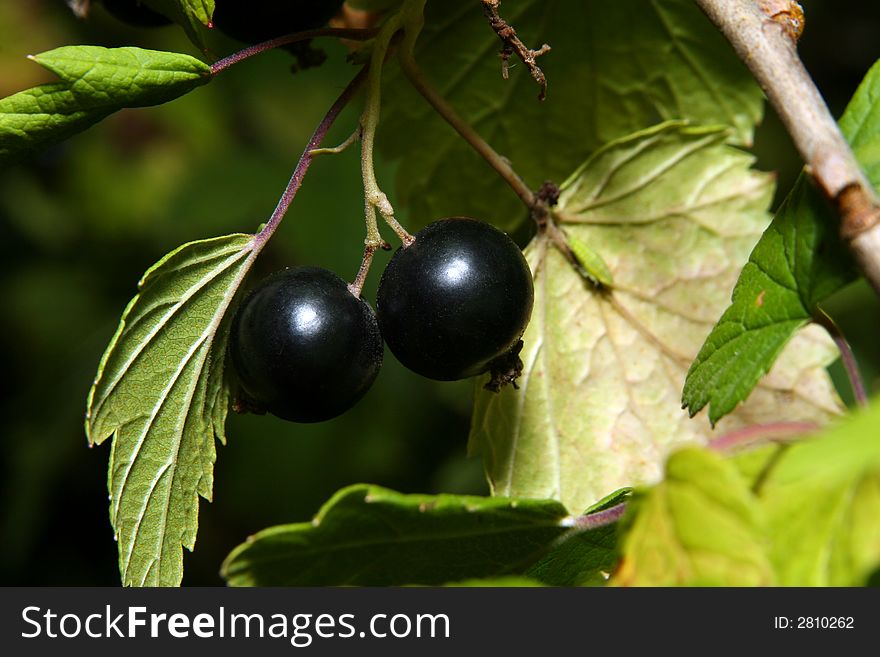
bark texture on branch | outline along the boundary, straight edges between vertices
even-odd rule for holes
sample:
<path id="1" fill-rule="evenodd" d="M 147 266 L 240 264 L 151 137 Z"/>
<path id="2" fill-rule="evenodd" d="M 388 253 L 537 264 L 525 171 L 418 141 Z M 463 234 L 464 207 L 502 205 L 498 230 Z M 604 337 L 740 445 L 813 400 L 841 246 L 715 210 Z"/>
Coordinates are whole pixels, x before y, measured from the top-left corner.
<path id="1" fill-rule="evenodd" d="M 847 243 L 863 274 L 880 296 L 880 206 L 876 195 L 797 53 L 796 41 L 803 24 L 803 14 L 798 3 L 787 0 L 695 0 L 699 6 L 727 38 L 760 85 L 788 131 L 810 174 L 836 209 L 840 218 L 840 234 Z"/>

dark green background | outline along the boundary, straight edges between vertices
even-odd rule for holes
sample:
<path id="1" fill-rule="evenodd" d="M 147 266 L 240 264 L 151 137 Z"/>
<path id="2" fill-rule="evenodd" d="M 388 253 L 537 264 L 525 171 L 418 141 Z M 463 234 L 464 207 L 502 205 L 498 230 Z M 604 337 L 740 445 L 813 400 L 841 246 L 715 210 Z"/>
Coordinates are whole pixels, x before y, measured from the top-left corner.
<path id="1" fill-rule="evenodd" d="M 235 67 L 211 84 L 165 107 L 123 112 L 25 164 L 0 171 L 0 280 L 3 387 L 0 415 L 0 584 L 117 584 L 116 549 L 107 515 L 106 467 L 109 445 L 88 450 L 83 429 L 84 402 L 101 354 L 144 269 L 184 241 L 253 229 L 269 216 L 314 125 L 354 73 L 341 46 L 331 44 L 324 68 L 290 75 L 291 56 L 276 51 Z M 355 482 L 371 482 L 407 492 L 486 492 L 479 460 L 465 457 L 471 386 L 468 382 L 434 384 L 406 371 L 389 354 L 376 385 L 357 407 L 339 419 L 319 425 L 293 425 L 270 417 L 232 416 L 227 427 L 229 445 L 219 448 L 213 504 L 202 503 L 197 551 L 185 554 L 185 584 L 219 584 L 218 567 L 226 553 L 249 534 L 269 525 L 308 519 L 336 489 Z M 279 233 L 259 263 L 257 275 L 288 265 L 322 265 L 351 280 L 357 271 L 363 241 L 362 196 L 357 149 L 317 160 Z M 67 44 L 129 45 L 194 52 L 179 29 L 141 30 L 125 28 L 97 8 L 88 23 L 75 19 L 62 0 L 7 0 L 0 5 L 0 96 L 50 79 L 22 56 Z M 801 43 L 802 55 L 837 115 L 878 53 L 880 6 L 863 4 L 857 13 L 835 11 L 833 2 L 806 2 L 807 28 Z M 856 284 L 827 304 L 850 338 L 874 389 L 880 372 L 880 305 L 864 284 Z M 771 113 L 756 135 L 760 168 L 778 170 L 781 192 L 790 187 L 800 165 L 787 136 Z M 329 141 L 340 142 L 356 127 L 355 107 L 342 115 Z M 394 164 L 378 160 L 379 181 L 394 200 Z M 370 300 L 388 255 L 380 252 L 365 292 Z M 210 44 L 219 55 L 236 50 L 235 44 L 215 35 Z M 406 208 L 396 208 L 406 226 Z"/>

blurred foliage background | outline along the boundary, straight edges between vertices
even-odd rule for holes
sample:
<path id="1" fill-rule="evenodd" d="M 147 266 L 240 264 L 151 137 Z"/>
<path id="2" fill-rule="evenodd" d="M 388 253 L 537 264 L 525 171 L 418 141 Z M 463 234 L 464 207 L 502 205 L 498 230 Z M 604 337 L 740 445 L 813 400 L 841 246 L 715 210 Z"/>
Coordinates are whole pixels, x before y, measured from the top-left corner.
<path id="1" fill-rule="evenodd" d="M 182 242 L 238 231 L 252 231 L 269 216 L 311 131 L 354 72 L 340 44 L 322 44 L 330 57 L 321 69 L 290 74 L 291 55 L 274 51 L 239 65 L 214 82 L 164 107 L 124 111 L 32 160 L 0 172 L 0 293 L 4 307 L 0 333 L 4 344 L 0 449 L 0 585 L 118 585 L 115 547 L 107 513 L 106 470 L 109 446 L 88 450 L 83 428 L 85 399 L 101 355 L 143 271 Z M 381 375 L 365 399 L 346 416 L 318 425 L 295 425 L 267 416 L 231 416 L 227 426 L 228 446 L 219 448 L 214 503 L 202 503 L 196 553 L 186 553 L 185 585 L 216 585 L 221 559 L 249 534 L 272 524 L 307 520 L 339 487 L 358 482 L 376 483 L 406 492 L 487 493 L 479 459 L 465 457 L 471 388 L 468 382 L 434 383 L 407 372 L 388 354 Z M 360 260 L 364 228 L 358 150 L 317 159 L 284 224 L 258 264 L 255 277 L 288 265 L 316 264 L 353 279 Z M 23 56 L 68 44 L 130 45 L 194 53 L 179 28 L 135 29 L 121 25 L 96 6 L 87 22 L 77 19 L 62 0 L 6 0 L 0 4 L 0 96 L 51 80 L 49 74 Z M 833 1 L 807 1 L 801 54 L 837 116 L 878 53 L 879 3 L 862 3 L 856 12 L 835 10 Z M 827 305 L 850 339 L 870 386 L 876 391 L 880 380 L 880 304 L 865 284 L 848 287 Z M 769 111 L 754 144 L 759 168 L 779 172 L 777 203 L 796 177 L 801 164 L 778 120 Z M 341 116 L 327 144 L 341 142 L 356 127 L 358 107 L 351 107 Z M 379 160 L 377 174 L 393 201 L 394 163 Z M 379 252 L 364 295 L 370 300 L 389 254 Z M 239 49 L 236 43 L 213 34 L 210 47 L 220 56 Z M 838 363 L 831 370 L 845 399 L 852 399 Z M 406 207 L 397 207 L 402 223 L 407 224 Z"/>

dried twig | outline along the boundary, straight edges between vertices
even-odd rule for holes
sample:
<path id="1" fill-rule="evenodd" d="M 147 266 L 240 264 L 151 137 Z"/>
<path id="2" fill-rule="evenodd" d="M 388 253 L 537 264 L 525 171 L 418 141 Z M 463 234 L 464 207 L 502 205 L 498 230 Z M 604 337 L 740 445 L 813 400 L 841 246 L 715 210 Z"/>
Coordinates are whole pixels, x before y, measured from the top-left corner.
<path id="1" fill-rule="evenodd" d="M 504 79 L 508 78 L 509 59 L 514 53 L 525 64 L 534 80 L 538 83 L 541 88 L 539 95 L 539 100 L 545 100 L 547 87 L 547 80 L 542 70 L 536 63 L 536 59 L 552 49 L 548 44 L 544 44 L 537 50 L 530 49 L 519 39 L 514 28 L 498 14 L 500 0 L 481 0 L 484 12 L 492 28 L 501 40 L 503 45 L 500 52 L 502 75 Z"/>

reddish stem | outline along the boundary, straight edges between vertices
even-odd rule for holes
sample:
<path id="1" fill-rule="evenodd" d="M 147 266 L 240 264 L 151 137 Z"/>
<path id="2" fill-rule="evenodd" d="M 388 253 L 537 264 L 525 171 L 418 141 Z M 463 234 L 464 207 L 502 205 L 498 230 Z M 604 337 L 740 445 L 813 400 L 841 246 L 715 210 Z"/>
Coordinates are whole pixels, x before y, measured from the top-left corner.
<path id="1" fill-rule="evenodd" d="M 818 308 L 813 320 L 827 331 L 837 346 L 857 404 L 863 407 L 868 404 L 868 397 L 864 382 L 861 376 L 858 365 L 852 350 L 842 331 L 828 314 Z"/>
<path id="2" fill-rule="evenodd" d="M 369 65 L 363 67 L 356 77 L 350 82 L 334 103 L 316 128 L 304 150 L 287 186 L 270 218 L 263 228 L 254 238 L 255 249 L 260 250 L 270 238 L 282 220 L 302 183 L 304 177 L 314 158 L 312 151 L 318 148 L 336 119 L 367 78 Z"/>
<path id="3" fill-rule="evenodd" d="M 320 29 L 307 30 L 286 35 L 253 45 L 219 60 L 211 65 L 211 74 L 215 75 L 227 69 L 233 65 L 250 57 L 278 47 L 319 37 L 334 37 L 352 40 L 367 40 L 374 37 L 378 33 L 378 29 L 344 28 L 318 28 Z"/>
<path id="4" fill-rule="evenodd" d="M 753 425 L 731 431 L 709 442 L 709 448 L 722 453 L 727 453 L 735 449 L 759 443 L 783 440 L 792 438 L 816 431 L 820 426 L 810 422 L 778 422 Z"/>
<path id="5" fill-rule="evenodd" d="M 579 516 L 573 519 L 572 526 L 582 530 L 590 530 L 613 524 L 619 520 L 624 514 L 626 510 L 626 503 L 621 503 L 606 509 Z"/>

